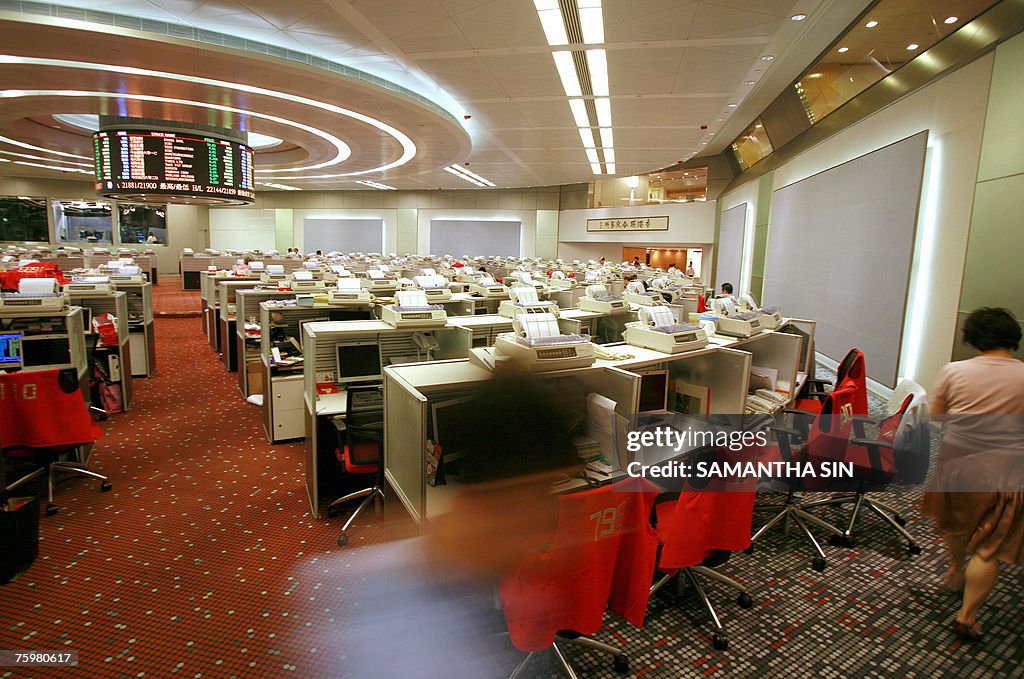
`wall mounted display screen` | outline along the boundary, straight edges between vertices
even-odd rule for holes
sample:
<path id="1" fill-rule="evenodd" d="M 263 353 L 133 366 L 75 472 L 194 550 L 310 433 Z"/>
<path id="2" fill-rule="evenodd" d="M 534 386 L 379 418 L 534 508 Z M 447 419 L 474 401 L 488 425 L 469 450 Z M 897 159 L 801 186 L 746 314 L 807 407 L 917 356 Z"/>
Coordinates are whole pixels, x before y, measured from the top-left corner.
<path id="1" fill-rule="evenodd" d="M 818 351 L 839 362 L 851 347 L 865 352 L 868 376 L 884 385 L 894 388 L 897 374 L 925 160 L 927 132 L 922 132 L 774 191 L 765 272 L 763 304 L 778 306 L 786 317 L 816 319 L 815 344 Z"/>
<path id="2" fill-rule="evenodd" d="M 486 256 L 513 257 L 521 257 L 521 240 L 522 224 L 518 221 L 463 220 L 441 219 L 432 219 L 430 223 L 430 254 L 460 256 L 464 254 L 478 254 Z"/>
<path id="3" fill-rule="evenodd" d="M 243 144 L 210 136 L 156 131 L 141 131 L 110 130 L 94 133 L 93 138 L 97 193 L 101 196 L 145 201 L 150 196 L 163 197 L 162 203 L 174 197 L 198 204 L 241 204 L 254 202 L 253 151 Z"/>

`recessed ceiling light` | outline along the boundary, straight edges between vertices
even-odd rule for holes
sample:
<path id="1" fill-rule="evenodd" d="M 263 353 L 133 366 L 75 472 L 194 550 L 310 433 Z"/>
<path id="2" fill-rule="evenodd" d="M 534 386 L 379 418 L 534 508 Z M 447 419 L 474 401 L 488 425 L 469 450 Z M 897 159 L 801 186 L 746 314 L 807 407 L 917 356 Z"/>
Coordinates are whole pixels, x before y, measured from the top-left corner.
<path id="1" fill-rule="evenodd" d="M 848 47 L 841 47 L 836 50 L 840 53 L 845 53 L 850 50 L 849 49 Z"/>
<path id="2" fill-rule="evenodd" d="M 911 51 L 915 50 L 919 48 L 919 45 L 915 43 L 908 44 L 906 49 Z"/>
<path id="3" fill-rule="evenodd" d="M 721 122 L 725 120 L 725 118 L 718 118 L 717 121 Z"/>
<path id="4" fill-rule="evenodd" d="M 745 81 L 745 85 L 751 86 L 755 84 L 755 81 L 751 80 Z"/>
<path id="5" fill-rule="evenodd" d="M 734 108 L 737 107 L 737 104 L 733 103 L 728 104 L 729 109 L 730 108 Z"/>
<path id="6" fill-rule="evenodd" d="M 700 145 L 703 146 L 707 145 L 707 142 L 701 142 Z"/>
<path id="7" fill-rule="evenodd" d="M 712 132 L 707 136 L 712 137 L 716 134 Z"/>
<path id="8" fill-rule="evenodd" d="M 755 128 L 759 129 L 763 128 L 763 125 L 761 123 L 757 123 L 755 126 Z"/>
<path id="9" fill-rule="evenodd" d="M 797 22 L 805 20 L 807 17 L 807 15 L 802 13 L 797 13 L 799 14 L 795 14 L 790 17 L 792 21 L 797 21 Z"/>
<path id="10" fill-rule="evenodd" d="M 877 26 L 878 25 L 878 21 L 874 20 L 869 20 L 865 25 L 866 28 L 872 28 Z"/>
<path id="11" fill-rule="evenodd" d="M 952 24 L 956 23 L 959 19 L 955 16 L 949 16 L 951 17 L 947 17 L 944 21 L 945 24 Z"/>
<path id="12" fill-rule="evenodd" d="M 819 72 L 815 72 L 817 73 L 812 73 L 807 76 L 809 78 L 818 78 L 822 77 L 823 74 Z"/>
<path id="13" fill-rule="evenodd" d="M 766 62 L 774 60 L 775 57 L 772 55 L 765 55 L 761 57 L 762 62 L 763 61 L 767 61 Z"/>

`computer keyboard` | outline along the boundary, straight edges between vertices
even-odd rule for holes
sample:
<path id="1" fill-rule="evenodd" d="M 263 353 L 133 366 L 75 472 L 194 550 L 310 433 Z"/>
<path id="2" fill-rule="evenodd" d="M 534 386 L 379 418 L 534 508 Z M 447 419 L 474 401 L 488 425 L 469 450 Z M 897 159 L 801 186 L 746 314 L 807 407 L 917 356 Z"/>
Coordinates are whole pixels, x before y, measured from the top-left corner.
<path id="1" fill-rule="evenodd" d="M 383 405 L 383 394 L 377 389 L 372 391 L 362 391 L 352 392 L 348 395 L 352 400 L 352 410 L 361 410 L 378 408 Z"/>

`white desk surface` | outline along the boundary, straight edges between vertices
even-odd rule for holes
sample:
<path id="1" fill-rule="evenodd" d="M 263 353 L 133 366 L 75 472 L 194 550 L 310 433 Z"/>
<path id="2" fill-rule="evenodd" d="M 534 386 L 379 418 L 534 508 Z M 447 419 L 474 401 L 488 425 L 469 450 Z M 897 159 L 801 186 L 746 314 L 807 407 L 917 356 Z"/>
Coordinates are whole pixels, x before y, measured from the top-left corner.
<path id="1" fill-rule="evenodd" d="M 320 416 L 344 414 L 347 412 L 347 390 L 341 390 L 332 394 L 318 394 L 316 404 L 316 414 Z"/>
<path id="2" fill-rule="evenodd" d="M 479 314 L 481 315 L 454 316 L 448 318 L 448 326 L 463 327 L 475 327 L 499 325 L 506 325 L 511 327 L 512 319 L 495 314 Z"/>

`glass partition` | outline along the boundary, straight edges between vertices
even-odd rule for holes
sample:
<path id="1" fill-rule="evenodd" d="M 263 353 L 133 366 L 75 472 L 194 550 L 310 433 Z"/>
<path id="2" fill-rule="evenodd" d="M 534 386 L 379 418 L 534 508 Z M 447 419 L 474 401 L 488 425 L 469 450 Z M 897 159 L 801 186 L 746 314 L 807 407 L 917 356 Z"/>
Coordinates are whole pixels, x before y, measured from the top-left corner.
<path id="1" fill-rule="evenodd" d="M 133 204 L 118 202 L 118 221 L 120 240 L 121 244 L 127 245 L 142 244 L 167 244 L 166 205 L 153 205 Z"/>
<path id="2" fill-rule="evenodd" d="M 46 206 L 46 199 L 39 197 L 15 196 L 2 196 L 0 200 L 0 241 L 26 241 L 49 242 Z"/>
<path id="3" fill-rule="evenodd" d="M 56 241 L 60 243 L 90 243 L 113 244 L 113 230 L 112 207 L 110 203 L 102 201 L 64 200 L 55 199 L 51 201 Z"/>

